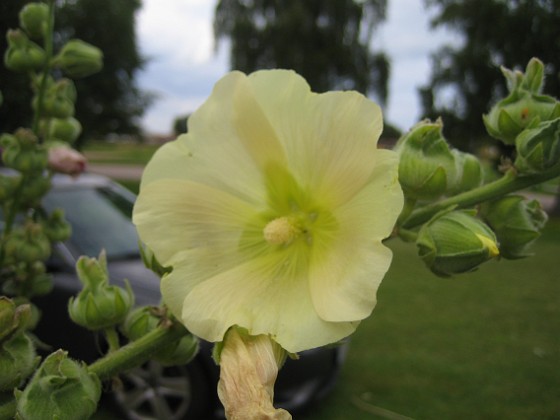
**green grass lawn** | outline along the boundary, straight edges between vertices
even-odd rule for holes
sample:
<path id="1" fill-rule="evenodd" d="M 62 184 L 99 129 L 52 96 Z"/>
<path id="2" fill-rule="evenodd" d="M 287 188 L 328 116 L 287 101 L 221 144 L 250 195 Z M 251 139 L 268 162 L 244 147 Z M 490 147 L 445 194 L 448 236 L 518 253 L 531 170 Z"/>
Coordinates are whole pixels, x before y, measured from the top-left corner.
<path id="1" fill-rule="evenodd" d="M 398 418 L 404 416 L 416 419 L 560 419 L 560 275 L 556 265 L 560 256 L 560 221 L 553 221 L 534 249 L 537 255 L 523 260 L 490 262 L 475 273 L 444 279 L 431 275 L 416 256 L 414 246 L 396 240 L 389 245 L 395 250 L 394 262 L 379 291 L 377 307 L 371 317 L 362 323 L 353 337 L 347 360 L 334 393 L 304 418 L 327 420 Z"/>

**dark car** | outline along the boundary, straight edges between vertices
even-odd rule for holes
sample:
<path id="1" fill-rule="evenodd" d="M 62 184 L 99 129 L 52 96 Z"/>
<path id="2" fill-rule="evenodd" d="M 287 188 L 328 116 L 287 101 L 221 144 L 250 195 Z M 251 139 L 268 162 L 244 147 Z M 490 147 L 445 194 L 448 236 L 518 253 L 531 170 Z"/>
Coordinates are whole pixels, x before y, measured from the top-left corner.
<path id="1" fill-rule="evenodd" d="M 36 301 L 43 314 L 36 333 L 40 338 L 68 350 L 71 357 L 91 362 L 99 356 L 102 339 L 70 322 L 66 311 L 68 299 L 81 289 L 74 267 L 79 255 L 97 256 L 102 248 L 106 250 L 111 283 L 122 284 L 124 278 L 128 279 L 135 293 L 137 305 L 156 305 L 160 303 L 159 279 L 142 264 L 138 249 L 138 237 L 131 216 L 135 195 L 103 176 L 85 174 L 76 179 L 60 175 L 54 176 L 52 189 L 44 199 L 44 206 L 49 210 L 62 207 L 73 229 L 72 238 L 66 242 L 56 245 L 48 267 L 54 274 L 54 289 L 51 294 Z M 116 405 L 122 414 L 131 419 L 207 419 L 223 417 L 223 409 L 215 392 L 220 371 L 211 358 L 211 343 L 201 342 L 200 352 L 189 365 L 169 368 L 152 361 L 121 376 L 122 383 L 114 392 Z M 295 413 L 300 412 L 325 395 L 333 386 L 345 355 L 346 345 L 303 351 L 297 361 L 288 360 L 278 377 L 275 389 L 275 404 Z"/>

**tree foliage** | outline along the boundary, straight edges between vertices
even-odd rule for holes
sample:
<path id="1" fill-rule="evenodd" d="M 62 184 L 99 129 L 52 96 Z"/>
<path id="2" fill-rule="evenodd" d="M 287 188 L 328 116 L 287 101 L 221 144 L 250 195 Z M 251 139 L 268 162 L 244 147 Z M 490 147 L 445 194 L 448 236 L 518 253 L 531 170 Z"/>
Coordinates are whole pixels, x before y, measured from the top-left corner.
<path id="1" fill-rule="evenodd" d="M 0 107 L 0 132 L 12 132 L 19 127 L 24 126 L 29 126 L 31 117 L 30 106 L 32 96 L 29 87 L 29 79 L 24 76 L 16 74 L 6 68 L 1 60 L 0 65 L 0 90 L 3 95 L 3 103 Z M 27 1 L 23 0 L 12 0 L 8 1 L 0 1 L 0 57 L 2 57 L 8 46 L 6 36 L 7 29 L 18 27 L 18 13 Z"/>
<path id="2" fill-rule="evenodd" d="M 76 116 L 82 124 L 84 130 L 80 140 L 96 137 L 103 137 L 110 133 L 127 134 L 135 134 L 139 132 L 139 119 L 150 102 L 150 96 L 140 90 L 136 83 L 136 74 L 146 62 L 139 53 L 135 35 L 135 14 L 141 6 L 140 0 L 58 0 L 57 7 L 55 29 L 55 43 L 60 46 L 69 39 L 79 38 L 101 49 L 104 54 L 104 66 L 101 72 L 75 82 L 78 94 L 76 106 Z M 0 66 L 0 88 L 4 93 L 4 98 L 9 98 L 0 110 L 0 131 L 11 131 L 20 126 L 26 125 L 26 117 L 29 113 L 30 95 L 22 96 L 22 92 L 28 92 L 26 78 L 11 72 Z M 0 32 L 4 34 L 9 29 L 17 26 L 18 12 L 27 1 L 20 0 L 0 1 Z M 2 52 L 6 50 L 6 41 L 3 34 L 0 45 Z"/>
<path id="3" fill-rule="evenodd" d="M 451 138 L 457 139 L 462 143 L 457 146 L 465 148 L 485 135 L 484 127 L 480 117 L 481 110 L 486 112 L 496 100 L 506 95 L 506 82 L 496 66 L 523 69 L 531 57 L 536 56 L 547 64 L 546 70 L 547 76 L 545 91 L 554 96 L 560 96 L 560 56 L 558 52 L 560 45 L 560 0 L 425 0 L 427 6 L 436 12 L 431 24 L 435 27 L 445 27 L 461 34 L 462 41 L 456 46 L 446 45 L 432 56 L 432 75 L 428 85 L 421 89 L 424 116 L 432 118 L 442 116 L 445 123 L 445 132 Z"/>
<path id="4" fill-rule="evenodd" d="M 139 132 L 139 119 L 150 102 L 150 96 L 140 91 L 136 84 L 136 75 L 146 62 L 140 54 L 136 43 L 135 28 L 135 14 L 141 6 L 140 0 L 67 0 L 62 3 L 57 15 L 60 40 L 79 38 L 100 48 L 104 54 L 104 67 L 102 71 L 86 79 L 77 81 L 78 101 L 76 105 L 77 118 L 83 123 L 85 137 L 103 136 L 109 133 L 134 134 Z"/>
<path id="5" fill-rule="evenodd" d="M 219 0 L 215 11 L 214 28 L 217 40 L 228 38 L 231 52 L 231 68 L 247 72 L 270 68 L 286 68 L 293 69 L 306 78 L 314 91 L 325 91 L 331 89 L 355 89 L 365 93 L 373 93 L 382 103 L 386 100 L 388 93 L 389 60 L 382 52 L 374 53 L 371 48 L 371 39 L 376 28 L 386 17 L 387 0 Z"/>

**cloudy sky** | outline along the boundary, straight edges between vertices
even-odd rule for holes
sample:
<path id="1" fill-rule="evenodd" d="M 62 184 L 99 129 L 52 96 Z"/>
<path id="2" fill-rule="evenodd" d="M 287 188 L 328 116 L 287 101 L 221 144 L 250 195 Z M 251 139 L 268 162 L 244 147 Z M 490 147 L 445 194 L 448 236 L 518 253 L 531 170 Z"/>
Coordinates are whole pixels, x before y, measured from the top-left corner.
<path id="1" fill-rule="evenodd" d="M 171 131 L 174 117 L 194 111 L 209 95 L 215 82 L 228 71 L 228 58 L 226 48 L 222 47 L 215 52 L 212 30 L 212 23 L 215 0 L 143 0 L 143 8 L 138 16 L 137 25 L 140 49 L 150 60 L 145 70 L 140 74 L 139 83 L 142 88 L 154 92 L 157 96 L 157 100 L 144 116 L 143 127 L 150 133 L 165 134 Z M 442 31 L 429 31 L 428 16 L 423 8 L 423 0 L 389 0 L 388 20 L 376 36 L 374 47 L 384 49 L 391 58 L 392 67 L 389 103 L 384 111 L 387 120 L 405 130 L 416 122 L 419 116 L 419 99 L 416 89 L 428 81 L 430 69 L 429 55 L 439 46 L 450 41 L 450 35 Z"/>

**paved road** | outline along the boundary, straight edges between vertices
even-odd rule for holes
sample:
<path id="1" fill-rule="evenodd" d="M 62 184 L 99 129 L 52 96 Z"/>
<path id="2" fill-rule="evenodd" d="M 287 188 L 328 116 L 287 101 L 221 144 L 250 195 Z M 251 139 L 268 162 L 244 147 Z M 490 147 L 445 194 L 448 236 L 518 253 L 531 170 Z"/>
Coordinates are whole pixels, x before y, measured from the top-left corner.
<path id="1" fill-rule="evenodd" d="M 132 165 L 104 164 L 87 164 L 87 171 L 92 173 L 104 175 L 114 179 L 123 180 L 139 180 L 141 176 L 145 166 Z"/>

